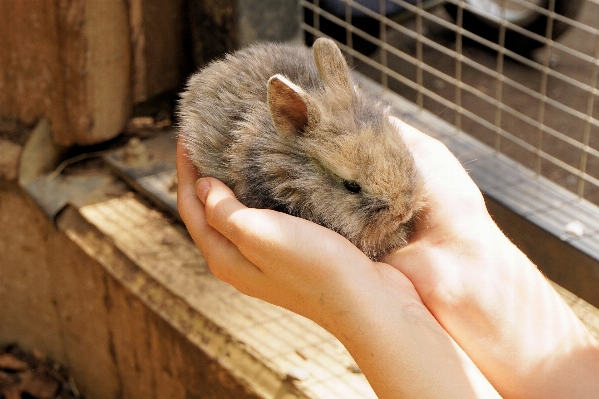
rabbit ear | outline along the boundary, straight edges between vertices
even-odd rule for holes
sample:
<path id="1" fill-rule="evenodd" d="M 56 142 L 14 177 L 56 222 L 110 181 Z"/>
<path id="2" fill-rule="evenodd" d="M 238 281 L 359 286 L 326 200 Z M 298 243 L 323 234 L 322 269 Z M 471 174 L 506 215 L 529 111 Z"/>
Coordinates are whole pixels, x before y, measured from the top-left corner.
<path id="1" fill-rule="evenodd" d="M 313 45 L 313 53 L 316 65 L 320 75 L 327 88 L 331 88 L 341 93 L 351 93 L 353 96 L 353 88 L 351 78 L 346 60 L 335 42 L 326 38 L 318 38 Z"/>
<path id="2" fill-rule="evenodd" d="M 320 119 L 320 115 L 317 107 L 313 102 L 309 95 L 282 75 L 273 75 L 268 82 L 268 94 L 267 99 L 271 117 L 278 132 L 284 136 L 300 134 L 313 127 L 317 124 Z"/>

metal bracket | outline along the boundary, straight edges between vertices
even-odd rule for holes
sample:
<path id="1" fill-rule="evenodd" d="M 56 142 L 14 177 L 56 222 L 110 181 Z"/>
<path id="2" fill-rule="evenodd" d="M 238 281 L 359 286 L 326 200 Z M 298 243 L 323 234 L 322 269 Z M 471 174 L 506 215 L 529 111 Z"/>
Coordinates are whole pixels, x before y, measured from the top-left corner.
<path id="1" fill-rule="evenodd" d="M 175 156 L 176 152 L 176 139 L 174 129 L 158 136 L 143 141 L 135 137 L 131 139 L 127 145 L 105 156 L 104 159 L 112 171 L 139 193 L 151 201 L 157 206 L 167 212 L 177 220 L 181 220 L 177 209 L 176 194 L 177 184 Z"/>

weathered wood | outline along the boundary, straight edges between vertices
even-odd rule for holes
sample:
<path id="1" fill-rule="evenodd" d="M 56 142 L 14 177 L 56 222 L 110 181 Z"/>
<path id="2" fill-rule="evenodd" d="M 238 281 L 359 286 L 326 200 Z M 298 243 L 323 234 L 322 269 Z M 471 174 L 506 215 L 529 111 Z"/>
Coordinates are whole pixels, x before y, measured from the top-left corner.
<path id="1" fill-rule="evenodd" d="M 55 141 L 62 145 L 88 145 L 111 139 L 122 131 L 134 105 L 161 93 L 181 87 L 192 68 L 192 59 L 198 65 L 251 42 L 263 40 L 297 40 L 299 36 L 299 10 L 297 0 L 247 0 L 194 0 L 190 1 L 180 0 L 21 0 L 0 2 L 0 117 L 15 118 L 31 126 L 44 116 L 49 119 Z M 185 54 L 193 40 L 193 54 Z"/>
<path id="2" fill-rule="evenodd" d="M 351 357 L 331 335 L 308 320 L 254 298 L 244 296 L 229 285 L 218 280 L 210 273 L 198 250 L 180 225 L 175 224 L 131 193 L 123 184 L 111 179 L 102 195 L 76 196 L 57 218 L 58 229 L 54 228 L 34 204 L 16 187 L 0 182 L 0 318 L 0 343 L 19 341 L 26 349 L 37 348 L 68 366 L 82 391 L 89 398 L 233 398 L 330 399 L 375 397 L 363 375 L 357 373 Z M 558 291 L 595 336 L 599 338 L 599 310 L 557 286 Z"/>
<path id="3" fill-rule="evenodd" d="M 231 373 L 245 386 L 263 398 L 284 397 L 283 392 L 289 392 L 289 398 L 343 398 L 350 397 L 371 398 L 375 397 L 364 376 L 350 372 L 353 361 L 341 344 L 331 335 L 308 320 L 262 301 L 243 295 L 230 286 L 216 279 L 208 270 L 198 250 L 180 229 L 159 213 L 132 196 L 122 196 L 64 212 L 59 221 L 59 227 L 93 258 L 98 260 L 106 270 L 150 308 Z M 294 373 L 302 374 L 301 381 L 289 382 L 285 375 Z"/>
<path id="4" fill-rule="evenodd" d="M 187 3 L 182 0 L 129 0 L 129 15 L 131 31 L 131 40 L 133 59 L 133 102 L 138 103 L 144 101 L 160 93 L 180 87 L 184 81 L 190 69 L 185 52 L 187 15 Z"/>
<path id="5" fill-rule="evenodd" d="M 68 234 L 57 230 L 35 205 L 14 185 L 8 187 L 0 181 L 0 305 L 0 344 L 18 342 L 26 349 L 37 348 L 68 367 L 80 391 L 89 399 L 142 398 L 170 398 L 174 399 L 197 398 L 256 399 L 260 397 L 215 359 L 214 353 L 207 354 L 169 321 L 165 319 L 131 288 L 139 289 L 156 300 L 162 310 L 179 320 L 187 320 L 194 329 L 202 328 L 194 317 L 195 311 L 181 312 L 188 305 L 169 294 L 148 275 L 140 270 L 72 208 L 68 208 L 60 217 L 60 225 L 68 229 Z M 202 261 L 196 252 L 184 252 L 183 257 L 194 264 L 181 264 L 182 259 L 174 260 L 175 271 L 182 267 L 193 275 Z M 137 286 L 126 286 L 100 263 L 105 262 L 124 272 L 126 281 L 141 283 Z M 109 196 L 127 195 L 120 183 L 107 186 Z M 137 215 L 140 222 L 146 217 L 157 216 L 156 212 Z M 207 336 L 221 336 L 219 330 L 207 331 Z M 166 231 L 162 239 L 167 240 L 174 232 Z M 168 268 L 170 260 L 162 259 L 162 265 Z M 223 338 L 223 350 L 230 343 Z M 82 240 L 83 248 L 72 237 Z M 98 257 L 90 256 L 92 250 Z"/>
<path id="6" fill-rule="evenodd" d="M 0 98 L 0 116 L 18 119 L 27 124 L 33 124 L 44 115 L 49 119 L 56 142 L 64 145 L 96 143 L 114 137 L 124 126 L 131 110 L 130 81 L 131 54 L 129 36 L 128 11 L 125 2 L 114 0 L 53 0 L 0 1 Z"/>
<path id="7" fill-rule="evenodd" d="M 19 158 L 21 154 L 22 148 L 21 146 L 6 139 L 0 138 L 0 180 L 11 181 L 16 179 L 18 171 Z"/>

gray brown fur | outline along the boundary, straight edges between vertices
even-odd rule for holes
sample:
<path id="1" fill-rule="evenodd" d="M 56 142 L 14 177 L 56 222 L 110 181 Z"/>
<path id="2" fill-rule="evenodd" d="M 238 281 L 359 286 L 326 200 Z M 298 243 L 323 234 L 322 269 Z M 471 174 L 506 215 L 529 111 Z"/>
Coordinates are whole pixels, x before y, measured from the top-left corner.
<path id="1" fill-rule="evenodd" d="M 314 45 L 312 53 L 308 48 L 281 44 L 261 44 L 248 47 L 210 64 L 191 78 L 180 102 L 181 134 L 191 159 L 202 175 L 216 177 L 232 188 L 239 200 L 250 207 L 275 209 L 313 221 L 340 233 L 374 260 L 407 243 L 413 222 L 422 203 L 420 179 L 411 154 L 394 125 L 389 121 L 388 107 L 355 89 L 345 59 L 336 45 L 329 39 L 318 39 Z M 359 193 L 351 193 L 345 186 L 344 181 L 355 181 L 362 187 Z"/>

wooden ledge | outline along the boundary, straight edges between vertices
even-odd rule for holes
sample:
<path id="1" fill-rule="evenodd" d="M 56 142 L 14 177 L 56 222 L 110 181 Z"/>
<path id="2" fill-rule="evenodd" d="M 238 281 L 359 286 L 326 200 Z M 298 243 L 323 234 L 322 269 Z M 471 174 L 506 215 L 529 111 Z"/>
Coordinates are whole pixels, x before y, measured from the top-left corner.
<path id="1" fill-rule="evenodd" d="M 334 337 L 307 319 L 238 292 L 213 276 L 183 226 L 158 211 L 104 170 L 85 170 L 83 175 L 103 183 L 86 194 L 72 197 L 56 218 L 57 230 L 30 197 L 14 185 L 0 185 L 0 304 L 0 342 L 20 341 L 27 348 L 38 348 L 68 366 L 82 392 L 89 398 L 150 397 L 186 398 L 190 397 L 287 399 L 294 398 L 375 398 L 374 393 L 348 353 Z M 599 310 L 560 287 L 555 288 L 599 340 Z M 82 176 L 68 175 L 69 180 Z"/>
<path id="2" fill-rule="evenodd" d="M 146 306 L 180 334 L 180 339 L 189 341 L 226 370 L 259 398 L 376 398 L 364 376 L 358 372 L 350 355 L 334 337 L 311 321 L 280 308 L 242 294 L 229 285 L 218 280 L 209 272 L 201 255 L 182 227 L 147 205 L 131 192 L 121 196 L 79 207 L 69 206 L 58 216 L 57 225 L 75 243 Z M 120 352 L 128 348 L 114 348 Z"/>
<path id="3" fill-rule="evenodd" d="M 218 280 L 210 273 L 201 255 L 182 227 L 148 205 L 131 192 L 121 196 L 79 207 L 69 206 L 58 218 L 58 227 L 146 306 L 180 334 L 178 339 L 188 340 L 256 396 L 263 398 L 376 398 L 363 374 L 357 373 L 352 358 L 334 337 L 307 319 L 238 292 L 229 285 Z M 557 290 L 599 340 L 599 310 L 554 283 Z"/>

